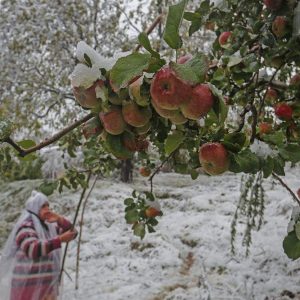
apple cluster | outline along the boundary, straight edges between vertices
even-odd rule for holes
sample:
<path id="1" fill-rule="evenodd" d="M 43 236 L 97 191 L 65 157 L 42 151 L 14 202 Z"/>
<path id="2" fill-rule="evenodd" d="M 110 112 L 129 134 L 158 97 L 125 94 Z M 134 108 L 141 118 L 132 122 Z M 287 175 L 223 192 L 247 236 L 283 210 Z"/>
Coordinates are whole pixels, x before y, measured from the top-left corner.
<path id="1" fill-rule="evenodd" d="M 133 153 L 137 151 L 142 151 L 147 150 L 149 143 L 145 136 L 151 126 L 149 121 L 152 115 L 150 107 L 143 107 L 139 105 L 126 94 L 123 99 L 117 94 L 110 90 L 108 100 L 105 104 L 100 99 L 103 93 L 108 93 L 109 87 L 109 83 L 102 80 L 97 80 L 90 88 L 77 87 L 73 87 L 73 92 L 78 103 L 83 107 L 97 112 L 97 115 L 82 125 L 82 132 L 86 139 L 100 135 L 104 141 L 109 151 L 119 159 L 126 159 L 132 157 Z M 134 89 L 136 84 L 135 82 L 129 89 Z"/>
<path id="2" fill-rule="evenodd" d="M 198 120 L 205 117 L 214 104 L 214 96 L 208 84 L 204 83 L 193 84 L 178 77 L 175 71 L 171 68 L 171 64 L 165 66 L 158 70 L 151 81 L 148 97 L 142 94 L 143 77 L 136 78 L 129 83 L 125 93 L 115 93 L 109 80 L 98 79 L 89 88 L 79 87 L 73 87 L 73 92 L 78 103 L 83 107 L 98 113 L 82 126 L 82 132 L 86 139 L 100 135 L 107 145 L 107 150 L 120 159 L 126 159 L 132 157 L 133 152 L 147 150 L 149 144 L 147 137 L 151 128 L 151 123 L 154 109 L 158 116 L 169 120 L 172 124 L 179 125 L 186 123 L 189 120 Z M 204 170 L 211 175 L 219 174 L 227 170 L 229 162 L 228 154 L 224 146 L 218 143 L 208 143 L 201 146 L 199 150 L 199 160 Z M 189 54 L 178 59 L 178 64 L 184 64 L 192 58 Z M 142 176 L 150 176 L 151 170 L 145 167 L 140 172 Z M 108 102 L 103 101 L 107 95 Z"/>
<path id="3" fill-rule="evenodd" d="M 204 84 L 191 85 L 191 84 L 177 77 L 174 71 L 168 65 L 159 70 L 154 77 L 151 84 L 151 103 L 156 112 L 162 117 L 169 119 L 174 124 L 178 125 L 183 124 L 189 120 L 198 120 L 206 115 L 211 108 L 214 102 L 214 97 L 208 85 Z M 177 62 L 184 63 L 187 61 L 184 57 Z"/>

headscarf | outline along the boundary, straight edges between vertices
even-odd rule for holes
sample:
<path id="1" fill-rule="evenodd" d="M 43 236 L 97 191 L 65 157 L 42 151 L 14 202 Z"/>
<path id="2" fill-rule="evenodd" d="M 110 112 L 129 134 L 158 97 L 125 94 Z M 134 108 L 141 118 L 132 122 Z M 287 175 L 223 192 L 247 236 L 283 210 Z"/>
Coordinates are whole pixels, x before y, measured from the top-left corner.
<path id="1" fill-rule="evenodd" d="M 31 195 L 25 203 L 25 207 L 22 212 L 14 227 L 9 236 L 4 246 L 0 260 L 0 294 L 5 299 L 9 299 L 11 281 L 13 271 L 16 261 L 15 255 L 18 248 L 15 240 L 17 232 L 23 223 L 27 220 L 33 220 L 34 227 L 39 239 L 44 240 L 53 238 L 58 236 L 55 223 L 49 223 L 45 222 L 40 219 L 39 214 L 40 210 L 44 204 L 48 202 L 47 196 L 41 193 L 34 190 Z M 52 252 L 54 262 L 59 270 L 60 267 L 61 249 L 57 249 Z"/>

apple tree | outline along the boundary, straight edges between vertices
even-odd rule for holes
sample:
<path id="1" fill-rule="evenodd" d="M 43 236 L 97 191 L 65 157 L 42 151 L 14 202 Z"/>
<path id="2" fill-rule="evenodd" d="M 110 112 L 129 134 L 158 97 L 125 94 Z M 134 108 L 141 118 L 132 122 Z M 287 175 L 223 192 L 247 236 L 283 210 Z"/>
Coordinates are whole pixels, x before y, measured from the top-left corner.
<path id="1" fill-rule="evenodd" d="M 147 230 L 153 233 L 158 217 L 162 213 L 154 195 L 153 179 L 165 162 L 172 164 L 175 171 L 197 178 L 200 169 L 213 177 L 227 171 L 247 174 L 244 191 L 235 215 L 232 230 L 234 236 L 236 218 L 243 212 L 247 212 L 246 244 L 251 242 L 251 229 L 261 227 L 264 205 L 262 179 L 273 176 L 286 186 L 280 176 L 285 176 L 284 166 L 289 162 L 295 165 L 300 159 L 300 22 L 300 1 L 286 0 L 224 0 L 217 4 L 208 0 L 201 1 L 196 10 L 189 10 L 188 1 L 184 0 L 169 7 L 162 38 L 171 57 L 167 55 L 166 49 L 156 50 L 146 31 L 138 35 L 138 48 L 130 54 L 120 58 L 111 66 L 92 48 L 82 41 L 78 43 L 76 53 L 78 63 L 70 76 L 72 89 L 77 102 L 86 112 L 86 116 L 40 144 L 24 148 L 13 141 L 11 135 L 13 126 L 6 120 L 1 120 L 0 140 L 8 143 L 24 157 L 60 139 L 67 133 L 80 126 L 86 140 L 83 145 L 88 153 L 93 148 L 93 154 L 87 158 L 87 162 L 97 165 L 97 149 L 105 149 L 105 153 L 120 160 L 136 157 L 142 164 L 141 175 L 149 176 L 150 190 L 145 192 L 134 191 L 131 197 L 125 199 L 125 216 L 135 234 L 143 238 Z M 187 34 L 191 43 L 195 34 L 203 30 L 215 31 L 215 39 L 210 50 L 204 53 L 196 46 L 194 51 L 181 56 L 185 49 L 182 36 Z M 284 242 L 284 249 L 288 256 L 294 259 L 300 257 L 298 218 Z M 156 166 L 149 154 L 149 147 L 154 148 L 162 163 Z M 300 204 L 298 197 L 290 190 L 294 200 Z M 76 135 L 69 143 L 76 146 Z M 187 27 L 189 32 L 182 31 Z"/>

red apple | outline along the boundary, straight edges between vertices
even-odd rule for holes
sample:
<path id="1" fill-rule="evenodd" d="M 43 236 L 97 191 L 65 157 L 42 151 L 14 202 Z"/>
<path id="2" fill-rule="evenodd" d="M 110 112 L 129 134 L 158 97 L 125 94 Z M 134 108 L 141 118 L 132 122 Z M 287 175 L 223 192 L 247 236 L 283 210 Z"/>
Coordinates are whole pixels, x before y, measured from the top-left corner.
<path id="1" fill-rule="evenodd" d="M 262 134 L 268 134 L 272 132 L 272 125 L 269 123 L 265 122 L 261 122 L 258 126 L 259 126 L 259 133 Z"/>
<path id="2" fill-rule="evenodd" d="M 123 118 L 121 109 L 117 107 L 112 107 L 110 111 L 103 113 L 105 112 L 100 112 L 99 115 L 101 121 L 105 130 L 109 133 L 113 135 L 118 135 L 122 133 L 125 129 L 126 128 L 126 124 Z"/>
<path id="3" fill-rule="evenodd" d="M 272 88 L 269 87 L 267 90 L 266 94 L 265 99 L 266 102 L 272 104 L 270 103 L 274 103 L 278 98 L 278 94 L 276 90 Z"/>
<path id="4" fill-rule="evenodd" d="M 227 151 L 225 147 L 221 144 L 217 142 L 214 142 L 210 143 L 206 143 L 201 146 L 199 150 L 199 160 L 202 166 L 203 170 L 207 173 L 211 175 L 218 175 L 223 173 L 228 170 L 229 166 L 229 156 Z"/>
<path id="5" fill-rule="evenodd" d="M 229 39 L 232 35 L 232 32 L 228 31 L 224 32 L 222 32 L 219 37 L 218 40 L 221 47 L 227 44 L 228 44 L 229 40 Z"/>
<path id="6" fill-rule="evenodd" d="M 164 67 L 158 71 L 152 80 L 150 91 L 153 102 L 160 108 L 170 110 L 177 110 L 181 104 L 187 101 L 190 97 L 191 91 L 192 89 L 190 85 L 177 78 L 173 71 L 168 67 Z"/>
<path id="7" fill-rule="evenodd" d="M 282 16 L 276 16 L 276 17 L 272 23 L 272 31 L 276 37 L 280 38 L 284 37 L 287 33 L 288 32 L 287 27 L 287 21 L 286 17 Z"/>
<path id="8" fill-rule="evenodd" d="M 206 84 L 199 84 L 193 88 L 191 97 L 189 101 L 181 106 L 181 110 L 184 116 L 189 119 L 196 120 L 206 115 L 211 108 L 214 102 L 213 95 L 208 85 Z"/>
<path id="9" fill-rule="evenodd" d="M 153 218 L 157 216 L 160 216 L 161 215 L 161 211 L 160 211 L 157 209 L 153 207 L 148 207 L 145 211 L 146 216 L 149 218 Z"/>
<path id="10" fill-rule="evenodd" d="M 279 119 L 286 120 L 290 120 L 292 117 L 293 111 L 292 109 L 288 104 L 284 103 L 280 103 L 275 106 L 275 114 Z"/>
<path id="11" fill-rule="evenodd" d="M 97 98 L 95 89 L 104 85 L 104 82 L 101 80 L 97 80 L 92 86 L 86 89 L 82 87 L 73 87 L 73 93 L 77 102 L 83 107 L 86 108 L 92 108 L 96 107 L 99 102 Z"/>
<path id="12" fill-rule="evenodd" d="M 134 127 L 141 127 L 147 124 L 151 117 L 151 110 L 146 108 L 139 107 L 135 102 L 123 102 L 122 111 L 123 117 L 125 121 L 125 122 Z"/>
<path id="13" fill-rule="evenodd" d="M 147 167 L 141 167 L 139 170 L 140 175 L 144 176 L 142 177 L 146 177 L 150 176 L 151 172 L 151 169 Z"/>
<path id="14" fill-rule="evenodd" d="M 299 88 L 300 86 L 300 74 L 295 74 L 295 75 L 291 77 L 290 82 L 290 86 L 297 87 Z"/>
<path id="15" fill-rule="evenodd" d="M 278 10 L 280 8 L 282 1 L 283 0 L 263 0 L 264 3 L 268 9 L 273 10 Z"/>
<path id="16" fill-rule="evenodd" d="M 82 126 L 82 132 L 85 138 L 87 139 L 93 136 L 97 136 L 102 132 L 103 128 L 101 125 L 100 121 L 96 118 L 95 117 L 85 122 Z"/>

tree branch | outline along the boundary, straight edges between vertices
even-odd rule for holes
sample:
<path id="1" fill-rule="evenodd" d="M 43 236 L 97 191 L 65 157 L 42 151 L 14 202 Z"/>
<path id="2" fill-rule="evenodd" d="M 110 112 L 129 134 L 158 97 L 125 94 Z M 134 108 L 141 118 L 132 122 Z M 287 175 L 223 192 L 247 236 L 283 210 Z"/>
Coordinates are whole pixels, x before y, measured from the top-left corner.
<path id="1" fill-rule="evenodd" d="M 90 113 L 83 118 L 79 120 L 67 127 L 55 134 L 50 138 L 46 138 L 44 141 L 39 144 L 27 149 L 24 149 L 15 143 L 11 138 L 7 138 L 2 141 L 5 142 L 9 144 L 14 148 L 15 148 L 21 157 L 24 157 L 29 154 L 36 151 L 41 149 L 55 142 L 78 126 L 92 118 L 95 115 L 92 113 Z"/>
<path id="2" fill-rule="evenodd" d="M 148 35 L 152 32 L 157 25 L 161 23 L 162 19 L 163 14 L 162 16 L 162 14 L 157 17 L 146 31 L 145 33 Z M 140 43 L 139 46 L 138 44 L 134 51 L 136 51 L 137 52 L 141 47 Z"/>
<path id="3" fill-rule="evenodd" d="M 162 162 L 151 175 L 149 178 L 150 183 L 151 187 L 151 194 L 153 191 L 153 177 L 160 171 L 163 166 L 175 153 L 178 149 L 175 150 L 166 157 Z"/>
<path id="4" fill-rule="evenodd" d="M 272 173 L 273 177 L 277 179 L 281 184 L 284 188 L 285 187 L 292 196 L 293 198 L 298 204 L 300 207 L 300 201 L 299 199 L 295 194 L 287 185 L 278 175 L 273 172 Z"/>

